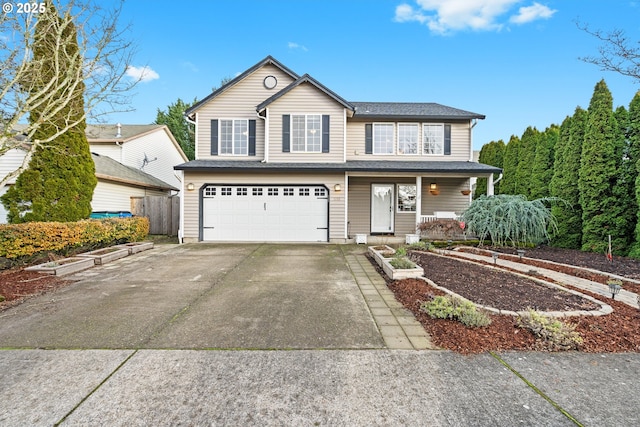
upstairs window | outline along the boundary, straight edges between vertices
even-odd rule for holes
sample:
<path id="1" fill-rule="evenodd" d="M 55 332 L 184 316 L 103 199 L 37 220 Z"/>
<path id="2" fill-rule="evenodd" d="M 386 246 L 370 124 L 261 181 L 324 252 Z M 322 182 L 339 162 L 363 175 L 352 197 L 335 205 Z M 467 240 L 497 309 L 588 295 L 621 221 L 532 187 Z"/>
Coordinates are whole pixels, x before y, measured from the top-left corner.
<path id="1" fill-rule="evenodd" d="M 394 154 L 394 124 L 390 123 L 378 123 L 373 125 L 373 154 Z"/>
<path id="2" fill-rule="evenodd" d="M 419 149 L 418 124 L 398 123 L 398 154 L 405 155 L 414 155 L 419 154 Z"/>
<path id="3" fill-rule="evenodd" d="M 427 155 L 444 155 L 444 124 L 423 124 L 423 153 Z"/>
<path id="4" fill-rule="evenodd" d="M 220 155 L 248 155 L 248 149 L 249 131 L 248 120 L 244 119 L 222 119 L 220 122 Z"/>
<path id="5" fill-rule="evenodd" d="M 316 152 L 318 153 L 322 151 L 322 124 L 321 115 L 317 114 L 310 114 L 308 115 L 291 115 L 291 152 Z"/>

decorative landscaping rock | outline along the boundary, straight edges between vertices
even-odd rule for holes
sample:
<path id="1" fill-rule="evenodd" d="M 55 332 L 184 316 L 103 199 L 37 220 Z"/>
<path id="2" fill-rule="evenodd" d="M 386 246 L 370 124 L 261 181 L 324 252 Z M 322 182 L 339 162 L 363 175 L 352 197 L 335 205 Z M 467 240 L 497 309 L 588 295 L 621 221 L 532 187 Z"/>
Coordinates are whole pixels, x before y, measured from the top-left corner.
<path id="1" fill-rule="evenodd" d="M 116 247 L 129 249 L 128 250 L 129 255 L 151 249 L 155 246 L 153 242 L 131 242 L 129 243 L 128 243 L 116 246 Z"/>
<path id="2" fill-rule="evenodd" d="M 35 271 L 47 274 L 56 275 L 60 276 L 77 272 L 93 267 L 96 264 L 92 258 L 82 257 L 71 257 L 45 263 L 25 268 L 25 270 L 31 271 Z"/>
<path id="3" fill-rule="evenodd" d="M 108 247 L 81 254 L 77 257 L 84 257 L 92 259 L 96 265 L 103 265 L 109 262 L 125 257 L 129 255 L 129 251 L 127 248 L 115 247 Z"/>

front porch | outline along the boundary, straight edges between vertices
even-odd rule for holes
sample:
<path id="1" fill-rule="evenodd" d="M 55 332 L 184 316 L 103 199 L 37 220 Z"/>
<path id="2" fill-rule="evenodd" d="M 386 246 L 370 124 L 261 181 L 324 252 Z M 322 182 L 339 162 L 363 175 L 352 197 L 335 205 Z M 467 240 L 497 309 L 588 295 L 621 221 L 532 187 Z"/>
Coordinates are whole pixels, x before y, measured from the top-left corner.
<path id="1" fill-rule="evenodd" d="M 368 236 L 368 241 L 384 243 L 404 243 L 406 234 L 415 234 L 417 224 L 442 219 L 457 219 L 472 201 L 472 187 L 475 180 L 470 174 L 446 175 L 421 175 L 389 174 L 379 175 L 349 174 L 345 177 L 347 221 L 347 239 L 354 239 L 356 234 Z M 489 185 L 488 194 L 493 194 L 493 188 Z"/>

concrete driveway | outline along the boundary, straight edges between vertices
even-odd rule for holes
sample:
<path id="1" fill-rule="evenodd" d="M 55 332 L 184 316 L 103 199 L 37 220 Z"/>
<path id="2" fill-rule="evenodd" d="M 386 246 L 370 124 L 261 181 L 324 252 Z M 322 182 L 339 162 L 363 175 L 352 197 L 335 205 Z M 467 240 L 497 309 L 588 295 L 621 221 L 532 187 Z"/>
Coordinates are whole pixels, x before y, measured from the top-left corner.
<path id="1" fill-rule="evenodd" d="M 269 244 L 225 245 L 192 244 L 164 246 L 76 274 L 73 278 L 79 281 L 59 291 L 31 299 L 17 307 L 0 312 L 0 348 L 42 348 L 75 349 L 101 348 L 248 349 L 385 348 L 384 342 L 339 245 L 273 245 Z"/>

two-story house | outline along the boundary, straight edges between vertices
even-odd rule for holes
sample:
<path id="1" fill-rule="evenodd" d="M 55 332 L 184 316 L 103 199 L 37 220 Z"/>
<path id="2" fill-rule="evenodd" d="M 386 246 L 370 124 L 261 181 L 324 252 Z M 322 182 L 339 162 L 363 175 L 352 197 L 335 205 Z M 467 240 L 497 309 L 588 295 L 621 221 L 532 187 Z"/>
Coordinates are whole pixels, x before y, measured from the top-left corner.
<path id="1" fill-rule="evenodd" d="M 439 212 L 459 213 L 469 205 L 471 179 L 501 173 L 499 168 L 473 162 L 472 131 L 475 124 L 483 115 L 433 103 L 349 102 L 307 74 L 300 76 L 269 56 L 209 95 L 186 112 L 186 119 L 196 123 L 196 160 L 175 166 L 184 173 L 180 235 L 184 241 L 254 241 L 285 242 L 346 241 L 356 234 L 404 235 L 415 232 L 417 223 L 433 217 Z"/>

